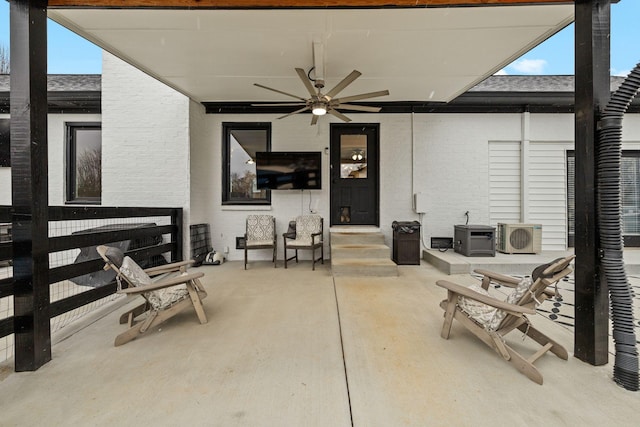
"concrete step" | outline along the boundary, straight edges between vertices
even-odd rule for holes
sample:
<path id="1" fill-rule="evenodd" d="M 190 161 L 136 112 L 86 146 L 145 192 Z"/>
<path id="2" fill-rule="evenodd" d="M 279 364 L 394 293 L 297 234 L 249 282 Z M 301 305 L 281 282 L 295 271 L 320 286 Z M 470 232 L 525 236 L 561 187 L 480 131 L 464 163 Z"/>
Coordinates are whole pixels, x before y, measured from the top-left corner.
<path id="1" fill-rule="evenodd" d="M 331 244 L 331 257 L 336 259 L 349 258 L 370 258 L 389 259 L 391 255 L 389 247 L 383 244 Z"/>
<path id="2" fill-rule="evenodd" d="M 355 258 L 333 259 L 332 257 L 331 266 L 333 275 L 337 277 L 342 276 L 365 276 L 388 277 L 394 277 L 398 276 L 398 269 L 396 264 L 389 259 L 367 258 Z"/>
<path id="3" fill-rule="evenodd" d="M 331 245 L 342 245 L 363 244 L 367 245 L 372 244 L 384 244 L 384 235 L 381 233 L 369 233 L 347 232 L 332 232 L 330 235 Z"/>

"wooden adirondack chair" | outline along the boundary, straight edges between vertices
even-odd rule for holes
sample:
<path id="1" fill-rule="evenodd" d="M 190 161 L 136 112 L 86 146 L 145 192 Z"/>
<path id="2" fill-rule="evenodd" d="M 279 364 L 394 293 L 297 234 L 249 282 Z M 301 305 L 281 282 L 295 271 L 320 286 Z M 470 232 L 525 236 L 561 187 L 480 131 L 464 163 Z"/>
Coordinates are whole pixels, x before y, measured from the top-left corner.
<path id="1" fill-rule="evenodd" d="M 118 292 L 130 296 L 141 296 L 145 299 L 143 303 L 124 313 L 120 318 L 120 324 L 128 323 L 129 329 L 115 337 L 115 346 L 125 344 L 177 314 L 187 307 L 193 307 L 201 324 L 207 323 L 207 319 L 201 301 L 205 297 L 206 293 L 199 280 L 205 274 L 201 272 L 189 273 L 185 270 L 193 261 L 179 262 L 142 270 L 132 259 L 124 255 L 119 249 L 106 246 L 98 246 L 97 251 L 105 262 L 105 269 L 113 269 L 120 284 Z M 168 273 L 174 273 L 157 281 L 152 281 L 151 276 L 158 276 Z M 143 314 L 144 318 L 138 319 Z"/>
<path id="2" fill-rule="evenodd" d="M 543 383 L 543 376 L 533 364 L 548 351 L 567 361 L 568 357 L 566 349 L 534 327 L 526 316 L 536 314 L 535 307 L 556 294 L 550 287 L 573 271 L 569 265 L 576 256 L 572 255 L 565 258 L 560 258 L 535 269 L 531 279 L 521 279 L 483 270 L 474 271 L 483 276 L 481 286 L 466 287 L 444 280 L 437 281 L 437 285 L 448 290 L 448 298 L 439 304 L 445 311 L 441 337 L 449 339 L 452 324 L 454 318 L 529 378 L 539 384 Z M 503 337 L 516 329 L 543 346 L 527 359 L 511 347 Z M 505 302 L 490 296 L 487 291 L 491 282 L 515 289 Z"/>

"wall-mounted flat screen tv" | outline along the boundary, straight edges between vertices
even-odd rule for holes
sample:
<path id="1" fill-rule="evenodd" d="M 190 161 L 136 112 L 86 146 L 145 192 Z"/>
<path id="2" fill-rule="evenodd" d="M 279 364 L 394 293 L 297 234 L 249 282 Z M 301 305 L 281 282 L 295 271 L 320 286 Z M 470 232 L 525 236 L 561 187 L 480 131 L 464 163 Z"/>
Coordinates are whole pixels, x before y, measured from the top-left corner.
<path id="1" fill-rule="evenodd" d="M 257 189 L 263 189 L 281 190 L 292 189 L 321 189 L 321 152 L 256 152 L 256 163 Z"/>

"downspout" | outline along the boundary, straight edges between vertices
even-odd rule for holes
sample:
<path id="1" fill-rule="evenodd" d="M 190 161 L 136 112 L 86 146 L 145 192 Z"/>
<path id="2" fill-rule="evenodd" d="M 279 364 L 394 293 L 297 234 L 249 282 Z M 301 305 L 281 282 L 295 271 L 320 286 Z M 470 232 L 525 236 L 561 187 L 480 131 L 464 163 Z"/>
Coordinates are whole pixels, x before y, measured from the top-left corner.
<path id="1" fill-rule="evenodd" d="M 521 137 L 520 164 L 521 168 L 520 173 L 520 223 L 529 223 L 529 159 L 530 155 L 529 151 L 530 143 L 530 113 L 527 106 L 527 110 L 522 113 L 521 118 Z"/>
<path id="2" fill-rule="evenodd" d="M 610 295 L 611 309 L 615 347 L 614 381 L 628 390 L 637 391 L 639 382 L 638 357 L 633 320 L 633 294 L 628 282 L 624 266 L 621 218 L 621 171 L 622 149 L 622 118 L 640 88 L 640 64 L 638 64 L 613 95 L 605 108 L 598 126 L 597 168 L 598 184 L 598 217 L 601 264 Z"/>

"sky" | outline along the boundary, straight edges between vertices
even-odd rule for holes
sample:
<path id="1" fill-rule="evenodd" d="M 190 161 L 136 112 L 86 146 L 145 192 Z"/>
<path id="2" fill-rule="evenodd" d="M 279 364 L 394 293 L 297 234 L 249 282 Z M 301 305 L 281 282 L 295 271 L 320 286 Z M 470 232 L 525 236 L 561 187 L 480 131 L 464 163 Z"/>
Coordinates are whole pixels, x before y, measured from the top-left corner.
<path id="1" fill-rule="evenodd" d="M 53 74 L 101 74 L 101 50 L 96 46 L 50 20 L 48 27 L 48 73 Z M 611 75 L 625 75 L 640 62 L 640 0 L 620 0 L 620 2 L 611 6 Z M 574 75 L 574 56 L 565 54 L 573 51 L 574 37 L 574 26 L 570 25 L 502 70 L 497 74 L 526 75 Z M 9 5 L 7 1 L 0 0 L 0 45 L 9 48 Z"/>

